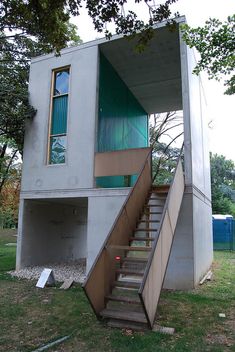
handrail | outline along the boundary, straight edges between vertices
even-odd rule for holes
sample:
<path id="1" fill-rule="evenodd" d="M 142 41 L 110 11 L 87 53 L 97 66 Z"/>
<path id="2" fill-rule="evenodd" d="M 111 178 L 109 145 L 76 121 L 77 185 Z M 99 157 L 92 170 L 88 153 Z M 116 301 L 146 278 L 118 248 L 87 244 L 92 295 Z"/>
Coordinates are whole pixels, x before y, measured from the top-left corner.
<path id="1" fill-rule="evenodd" d="M 184 191 L 184 178 L 182 165 L 181 161 L 182 147 L 173 178 L 167 197 L 162 216 L 159 228 L 158 235 L 153 243 L 153 245 L 146 267 L 141 286 L 138 293 L 144 309 L 149 326 L 152 328 L 156 313 L 158 303 L 170 255 L 175 230 L 182 200 Z"/>
<path id="2" fill-rule="evenodd" d="M 105 306 L 105 296 L 109 294 L 111 290 L 112 284 L 115 280 L 115 275 L 116 267 L 115 256 L 109 254 L 113 251 L 108 249 L 113 246 L 128 245 L 130 236 L 131 236 L 136 225 L 137 220 L 143 207 L 145 201 L 152 184 L 151 174 L 152 150 L 150 147 L 149 152 L 142 167 L 137 179 L 133 187 L 130 191 L 111 229 L 92 266 L 89 272 L 86 280 L 83 286 L 85 292 L 96 315 L 99 317 L 99 314 Z"/>

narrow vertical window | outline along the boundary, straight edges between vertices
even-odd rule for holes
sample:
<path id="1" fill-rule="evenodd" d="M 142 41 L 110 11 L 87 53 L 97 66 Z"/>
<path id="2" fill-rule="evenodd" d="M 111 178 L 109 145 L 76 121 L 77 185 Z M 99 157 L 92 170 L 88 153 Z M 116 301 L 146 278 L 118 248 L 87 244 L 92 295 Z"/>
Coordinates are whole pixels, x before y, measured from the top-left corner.
<path id="1" fill-rule="evenodd" d="M 53 71 L 53 81 L 51 105 L 50 129 L 49 144 L 49 156 L 48 158 L 49 164 L 60 164 L 65 163 L 66 159 L 67 139 L 67 124 L 68 102 L 69 80 L 69 68 L 64 68 L 62 69 Z"/>

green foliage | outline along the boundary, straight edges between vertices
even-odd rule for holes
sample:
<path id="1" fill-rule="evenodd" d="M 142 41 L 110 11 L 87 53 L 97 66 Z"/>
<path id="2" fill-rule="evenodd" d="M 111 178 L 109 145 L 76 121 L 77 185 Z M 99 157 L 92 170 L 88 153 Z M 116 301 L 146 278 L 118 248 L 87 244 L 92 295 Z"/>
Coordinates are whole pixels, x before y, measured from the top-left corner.
<path id="1" fill-rule="evenodd" d="M 25 120 L 33 118 L 36 112 L 29 102 L 28 91 L 29 67 L 30 59 L 35 56 L 54 51 L 58 54 L 61 49 L 67 45 L 73 45 L 82 42 L 76 32 L 76 26 L 69 23 L 70 14 L 78 15 L 78 6 L 77 2 L 72 0 L 66 1 L 55 1 L 47 0 L 39 1 L 9 0 L 0 2 L 0 107 L 0 196 L 3 197 L 2 193 L 5 188 L 10 195 L 18 184 L 18 175 L 16 174 L 15 163 L 19 152 L 23 155 L 23 141 L 25 125 Z M 15 216 L 16 210 L 9 201 L 5 202 L 5 208 L 3 208 L 3 199 L 1 199 L 1 206 L 0 211 L 4 218 L 4 222 L 8 224 L 15 223 Z M 14 175 L 16 180 L 11 180 Z"/>
<path id="2" fill-rule="evenodd" d="M 146 44 L 153 36 L 152 26 L 157 23 L 170 18 L 172 15 L 170 5 L 179 0 L 165 0 L 163 3 L 153 7 L 148 1 L 140 0 L 136 2 L 145 4 L 149 9 L 149 18 L 146 24 L 140 20 L 134 11 L 125 12 L 124 7 L 128 0 L 115 0 L 111 1 L 107 0 L 62 0 L 58 1 L 50 0 L 37 1 L 27 0 L 3 0 L 0 5 L 0 32 L 6 29 L 11 32 L 19 29 L 21 36 L 29 35 L 37 38 L 42 45 L 50 45 L 51 50 L 56 50 L 57 53 L 74 37 L 74 27 L 68 26 L 69 20 L 71 15 L 75 16 L 79 15 L 80 7 L 85 5 L 92 20 L 95 28 L 99 32 L 105 32 L 106 36 L 110 38 L 111 34 L 106 27 L 111 21 L 114 25 L 117 33 L 135 36 L 138 32 L 142 32 L 138 38 L 140 46 Z M 169 20 L 169 24 L 174 25 L 174 21 Z"/>
<path id="3" fill-rule="evenodd" d="M 203 69 L 208 73 L 209 79 L 213 79 L 220 80 L 224 74 L 229 78 L 225 83 L 226 89 L 225 93 L 230 95 L 235 93 L 235 76 L 234 72 L 235 68 L 235 14 L 227 18 L 226 22 L 222 22 L 217 19 L 210 19 L 206 22 L 204 27 L 191 28 L 187 25 L 183 25 L 181 28 L 183 33 L 183 38 L 190 48 L 196 48 L 200 54 L 201 58 L 195 68 L 193 73 L 199 74 Z"/>
<path id="4" fill-rule="evenodd" d="M 161 4 L 152 7 L 149 1 L 143 0 L 134 1 L 137 3 L 142 3 L 148 6 L 149 10 L 149 18 L 147 22 L 140 20 L 135 12 L 130 10 L 126 12 L 124 7 L 128 0 L 115 0 L 111 1 L 105 0 L 86 0 L 86 7 L 91 18 L 92 18 L 95 29 L 99 32 L 104 32 L 107 38 L 111 38 L 111 34 L 106 25 L 113 22 L 117 34 L 122 34 L 126 36 L 137 37 L 137 50 L 142 51 L 153 37 L 153 25 L 164 20 L 168 20 L 168 24 L 172 29 L 175 25 L 175 22 L 170 19 L 172 15 L 170 5 L 178 1 L 179 0 L 166 0 Z M 175 16 L 178 16 L 178 13 L 173 15 Z"/>
<path id="5" fill-rule="evenodd" d="M 29 1 L 21 0 L 2 0 L 0 6 L 0 32 L 9 31 L 8 40 L 11 37 L 17 38 L 18 41 L 27 41 L 28 37 L 29 36 L 33 37 L 43 46 L 49 47 L 50 51 L 55 50 L 58 52 L 72 39 L 75 34 L 75 25 L 69 25 L 70 13 L 76 16 L 79 12 L 79 5 L 82 1 L 70 0 L 59 1 L 49 0 L 37 1 L 27 0 Z M 15 37 L 15 31 L 19 31 L 19 33 Z"/>
<path id="6" fill-rule="evenodd" d="M 211 178 L 212 200 L 212 209 L 213 213 L 218 214 L 232 214 L 235 218 L 235 211 L 234 213 L 235 207 L 234 197 L 235 191 L 235 172 L 234 174 L 235 166 L 233 160 L 227 160 L 223 155 L 211 154 L 210 153 L 211 173 Z"/>
<path id="7" fill-rule="evenodd" d="M 167 147 L 167 143 L 160 143 L 160 142 L 156 144 L 155 153 L 153 156 L 152 165 L 153 174 L 154 180 L 154 184 L 158 185 L 165 184 L 170 184 L 173 178 L 174 173 L 177 163 L 178 158 L 180 153 L 180 149 L 178 148 Z"/>

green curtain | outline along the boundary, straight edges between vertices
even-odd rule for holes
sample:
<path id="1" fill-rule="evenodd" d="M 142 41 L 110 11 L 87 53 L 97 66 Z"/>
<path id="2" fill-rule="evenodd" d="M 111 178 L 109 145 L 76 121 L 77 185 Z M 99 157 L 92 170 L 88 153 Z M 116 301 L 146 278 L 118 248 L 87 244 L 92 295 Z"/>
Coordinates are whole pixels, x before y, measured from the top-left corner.
<path id="1" fill-rule="evenodd" d="M 100 69 L 99 92 L 99 110 L 98 133 L 98 142 L 97 149 L 100 152 L 146 147 L 148 146 L 148 116 L 146 112 L 117 73 L 109 62 L 101 52 L 100 55 Z M 126 187 L 126 179 L 124 174 L 123 176 L 101 177 L 97 178 L 97 187 Z M 135 181 L 136 175 L 132 175 L 131 180 L 131 186 Z"/>
<path id="2" fill-rule="evenodd" d="M 53 98 L 52 117 L 51 131 L 51 135 L 62 134 L 66 134 L 67 130 L 67 114 L 68 98 L 67 94 L 62 96 L 57 96 Z"/>

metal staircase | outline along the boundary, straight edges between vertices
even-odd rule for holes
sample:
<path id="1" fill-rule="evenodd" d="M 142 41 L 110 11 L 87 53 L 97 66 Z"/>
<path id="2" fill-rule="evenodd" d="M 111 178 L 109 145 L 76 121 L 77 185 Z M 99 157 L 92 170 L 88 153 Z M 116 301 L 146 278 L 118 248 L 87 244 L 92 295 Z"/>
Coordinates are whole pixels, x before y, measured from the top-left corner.
<path id="1" fill-rule="evenodd" d="M 142 330 L 153 327 L 159 298 L 171 250 L 176 225 L 184 190 L 184 180 L 182 166 L 179 159 L 172 184 L 155 187 L 151 185 L 151 168 L 149 155 L 135 185 L 131 191 L 112 228 L 105 243 L 96 259 L 84 285 L 85 292 L 97 317 L 106 319 L 109 325 L 113 327 L 138 329 Z"/>

